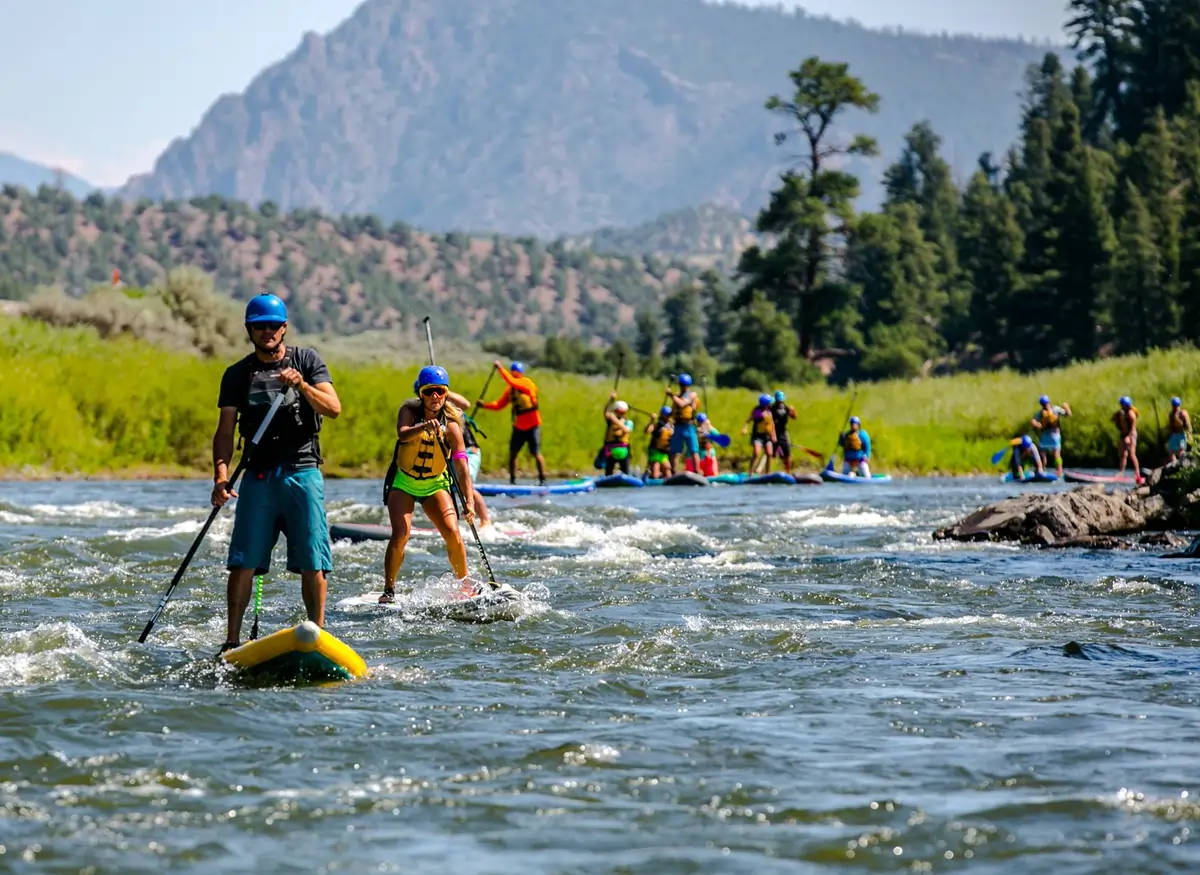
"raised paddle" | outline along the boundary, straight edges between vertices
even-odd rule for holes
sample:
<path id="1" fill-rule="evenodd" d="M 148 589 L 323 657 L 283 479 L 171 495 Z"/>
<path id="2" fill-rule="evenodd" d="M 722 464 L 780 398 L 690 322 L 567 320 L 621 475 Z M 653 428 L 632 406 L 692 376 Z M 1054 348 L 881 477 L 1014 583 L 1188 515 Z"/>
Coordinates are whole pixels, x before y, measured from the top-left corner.
<path id="1" fill-rule="evenodd" d="M 475 423 L 474 417 L 478 414 L 479 409 L 487 394 L 488 387 L 496 373 L 496 367 L 494 364 L 492 368 L 489 372 L 488 376 L 471 412 L 467 417 L 469 422 L 477 433 L 486 439 L 487 436 Z"/>
<path id="2" fill-rule="evenodd" d="M 187 552 L 181 564 L 159 602 L 155 610 L 138 639 L 139 643 L 144 643 L 168 602 L 221 508 L 214 506 L 205 523 Z M 231 492 L 245 468 L 249 459 L 261 440 L 283 401 L 286 393 L 277 393 L 263 421 L 251 439 L 229 481 L 229 488 Z"/>
<path id="3" fill-rule="evenodd" d="M 437 442 L 443 456 L 452 483 L 452 503 L 456 494 L 462 507 L 462 517 L 467 518 L 467 506 L 466 498 L 461 489 L 455 468 L 449 452 L 443 441 L 439 438 Z M 487 556 L 486 552 L 473 521 L 468 519 L 468 524 L 483 560 L 492 587 L 499 587 Z M 430 322 L 430 317 L 426 316 L 423 321 L 425 326 L 430 365 L 436 364 Z"/>

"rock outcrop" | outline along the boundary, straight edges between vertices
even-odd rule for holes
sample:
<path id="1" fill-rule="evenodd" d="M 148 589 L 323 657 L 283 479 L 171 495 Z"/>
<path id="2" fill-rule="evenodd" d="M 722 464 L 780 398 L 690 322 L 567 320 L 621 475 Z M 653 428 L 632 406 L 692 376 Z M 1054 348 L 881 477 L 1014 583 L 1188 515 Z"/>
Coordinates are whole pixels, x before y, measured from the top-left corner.
<path id="1" fill-rule="evenodd" d="M 1063 541 L 1138 533 L 1146 528 L 1146 518 L 1141 509 L 1141 499 L 1133 493 L 1119 491 L 1107 492 L 1103 486 L 1086 486 L 1070 492 L 1056 493 L 1026 493 L 983 508 L 951 526 L 934 533 L 936 540 L 985 541 L 1012 541 L 1041 546 L 1050 546 Z"/>
<path id="2" fill-rule="evenodd" d="M 1158 532 L 1200 528 L 1200 465 L 1191 457 L 1151 472 L 1144 485 L 1132 491 L 1098 485 L 1084 486 L 1069 492 L 1029 492 L 987 506 L 952 525 L 934 532 L 935 540 L 982 541 L 1008 541 L 1043 547 L 1089 547 L 1095 549 L 1110 549 L 1133 545 L 1127 537 L 1151 530 Z M 1141 538 L 1146 545 L 1177 546 L 1186 543 L 1168 536 L 1154 535 Z"/>

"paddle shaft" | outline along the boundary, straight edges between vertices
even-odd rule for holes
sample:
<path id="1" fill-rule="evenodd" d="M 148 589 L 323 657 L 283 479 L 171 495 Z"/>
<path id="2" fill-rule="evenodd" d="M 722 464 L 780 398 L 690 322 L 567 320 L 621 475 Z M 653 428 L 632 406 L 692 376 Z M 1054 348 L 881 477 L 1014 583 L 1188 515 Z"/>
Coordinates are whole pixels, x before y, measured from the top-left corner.
<path id="1" fill-rule="evenodd" d="M 138 643 L 144 643 L 167 604 L 221 508 L 214 506 L 205 523 L 187 552 L 181 564 L 159 602 L 153 614 L 138 639 Z M 278 393 L 272 403 L 263 421 L 243 453 L 241 459 L 230 477 L 228 485 L 231 492 L 245 468 L 254 450 L 258 445 L 283 401 L 285 393 Z"/>
<path id="2" fill-rule="evenodd" d="M 256 640 L 258 636 L 259 624 L 259 618 L 261 606 L 263 579 L 262 575 L 255 575 L 254 604 L 254 617 L 250 635 L 251 640 Z"/>
<path id="3" fill-rule="evenodd" d="M 828 463 L 828 467 L 832 469 L 837 450 L 840 445 L 843 432 L 840 423 L 838 427 L 839 434 L 835 441 L 835 446 L 829 457 Z M 846 412 L 841 421 L 843 423 L 847 423 L 852 413 L 857 396 L 857 391 L 852 394 L 851 400 Z"/>
<path id="4" fill-rule="evenodd" d="M 462 507 L 463 517 L 467 518 L 468 524 L 480 553 L 489 577 L 490 583 L 494 586 L 498 586 L 484 547 L 473 522 L 467 513 L 468 507 L 465 494 L 462 492 L 452 458 L 441 438 L 437 442 L 442 454 L 450 476 L 452 487 L 452 503 L 456 495 Z M 425 327 L 430 365 L 436 365 L 435 360 L 430 317 L 426 316 L 423 321 Z M 487 382 L 483 390 L 486 392 Z M 496 372 L 494 366 L 492 373 Z M 491 374 L 487 380 L 490 382 Z"/>
<path id="5" fill-rule="evenodd" d="M 496 373 L 496 368 L 494 364 L 477 399 L 472 410 L 471 415 L 472 420 L 477 414 L 479 409 L 487 394 L 488 387 Z M 430 338 L 430 353 L 432 362 L 432 342 Z"/>

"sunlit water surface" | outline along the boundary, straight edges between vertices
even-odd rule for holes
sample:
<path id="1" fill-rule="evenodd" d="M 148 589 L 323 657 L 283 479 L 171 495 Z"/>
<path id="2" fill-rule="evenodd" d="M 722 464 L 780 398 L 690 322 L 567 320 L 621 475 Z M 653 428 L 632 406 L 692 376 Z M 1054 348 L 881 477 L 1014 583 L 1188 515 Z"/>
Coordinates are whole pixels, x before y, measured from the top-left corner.
<path id="1" fill-rule="evenodd" d="M 251 688 L 217 669 L 213 656 L 224 635 L 224 558 L 233 514 L 222 514 L 147 645 L 134 642 L 205 516 L 205 482 L 0 483 L 0 872 L 154 872 L 753 873 L 825 871 L 1051 873 L 1200 871 L 1192 830 L 1200 814 L 1200 631 L 1196 624 L 1197 566 L 1140 552 L 1028 551 L 1005 546 L 935 544 L 932 529 L 1014 490 L 991 480 L 912 480 L 879 487 L 727 487 L 606 491 L 589 495 L 492 501 L 501 527 L 531 529 L 529 536 L 485 538 L 496 576 L 536 595 L 519 621 L 472 626 L 433 618 L 421 608 L 440 594 L 446 563 L 440 540 L 419 532 L 401 578 L 405 611 L 330 610 L 326 624 L 372 666 L 369 679 L 323 687 Z M 378 588 L 383 544 L 336 545 L 330 602 Z M 384 522 L 375 481 L 328 481 L 331 521 Z M 267 580 L 262 626 L 271 631 L 301 618 L 298 582 L 277 569 Z"/>

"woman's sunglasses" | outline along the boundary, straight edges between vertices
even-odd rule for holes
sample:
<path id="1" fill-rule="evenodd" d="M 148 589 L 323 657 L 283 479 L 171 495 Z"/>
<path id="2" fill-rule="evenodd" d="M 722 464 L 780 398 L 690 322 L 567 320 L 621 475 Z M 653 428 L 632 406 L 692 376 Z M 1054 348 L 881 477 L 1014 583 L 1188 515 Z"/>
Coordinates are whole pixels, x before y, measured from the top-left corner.
<path id="1" fill-rule="evenodd" d="M 282 328 L 284 323 L 278 322 L 263 323 L 253 323 L 253 330 L 260 331 L 265 331 L 269 333 L 274 333 L 278 331 Z"/>
<path id="2" fill-rule="evenodd" d="M 423 397 L 440 397 L 446 395 L 448 390 L 444 387 L 436 386 L 429 386 L 422 389 L 420 393 Z"/>

